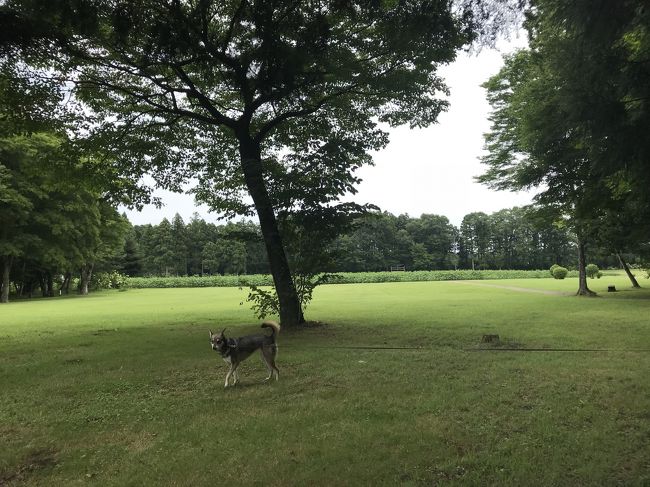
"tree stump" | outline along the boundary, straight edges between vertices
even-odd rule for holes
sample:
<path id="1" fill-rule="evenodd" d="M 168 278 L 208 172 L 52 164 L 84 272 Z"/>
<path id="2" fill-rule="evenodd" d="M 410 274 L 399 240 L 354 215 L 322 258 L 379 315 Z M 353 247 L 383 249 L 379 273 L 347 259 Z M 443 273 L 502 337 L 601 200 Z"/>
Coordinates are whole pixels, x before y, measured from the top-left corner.
<path id="1" fill-rule="evenodd" d="M 482 336 L 481 343 L 490 343 L 497 344 L 501 341 L 498 334 L 486 334 Z"/>

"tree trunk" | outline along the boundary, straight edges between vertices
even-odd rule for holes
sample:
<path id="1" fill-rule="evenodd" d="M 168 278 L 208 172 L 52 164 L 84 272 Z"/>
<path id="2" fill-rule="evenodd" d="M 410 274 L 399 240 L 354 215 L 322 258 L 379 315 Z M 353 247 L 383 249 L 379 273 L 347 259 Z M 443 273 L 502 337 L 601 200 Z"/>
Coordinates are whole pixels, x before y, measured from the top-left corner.
<path id="1" fill-rule="evenodd" d="M 26 263 L 23 259 L 23 263 L 21 273 L 19 291 L 17 291 L 17 296 L 21 296 L 20 297 L 24 296 L 24 293 L 26 284 L 25 280 L 26 268 Z"/>
<path id="2" fill-rule="evenodd" d="M 586 296 L 594 296 L 597 294 L 589 289 L 587 283 L 586 266 L 585 243 L 580 239 L 578 239 L 578 257 L 579 283 L 579 287 L 577 295 Z"/>
<path id="3" fill-rule="evenodd" d="M 263 177 L 260 147 L 252 141 L 240 138 L 240 156 L 246 184 L 255 206 L 257 213 L 278 298 L 280 309 L 280 321 L 283 326 L 295 326 L 304 322 L 304 318 L 286 255 L 272 204 Z"/>
<path id="4" fill-rule="evenodd" d="M 637 281 L 635 277 L 630 270 L 627 264 L 622 257 L 621 253 L 620 252 L 616 252 L 619 262 L 621 266 L 625 271 L 632 284 L 634 288 L 640 288 L 640 286 Z"/>
<path id="5" fill-rule="evenodd" d="M 81 269 L 80 276 L 80 286 L 79 293 L 82 295 L 87 295 L 89 291 L 89 285 L 92 275 L 94 264 L 90 263 L 88 264 L 84 264 Z"/>
<path id="6" fill-rule="evenodd" d="M 47 283 L 44 272 L 39 272 L 39 285 L 41 292 L 42 297 L 48 297 Z"/>
<path id="7" fill-rule="evenodd" d="M 31 299 L 33 296 L 33 289 L 34 285 L 33 283 L 33 279 L 29 278 L 31 279 L 28 281 L 23 281 L 22 289 L 20 294 L 22 297 L 26 296 Z"/>
<path id="8" fill-rule="evenodd" d="M 11 256 L 2 256 L 0 260 L 2 272 L 2 278 L 0 286 L 0 303 L 9 303 L 10 278 L 10 271 L 12 263 L 13 257 Z"/>
<path id="9" fill-rule="evenodd" d="M 64 281 L 61 287 L 61 288 L 66 295 L 69 294 L 69 289 L 72 276 L 72 273 L 68 271 L 68 272 L 65 273 L 64 277 Z"/>
<path id="10" fill-rule="evenodd" d="M 54 297 L 55 293 L 54 292 L 54 283 L 53 276 L 51 271 L 48 271 L 46 274 L 47 285 L 48 291 L 48 297 Z"/>

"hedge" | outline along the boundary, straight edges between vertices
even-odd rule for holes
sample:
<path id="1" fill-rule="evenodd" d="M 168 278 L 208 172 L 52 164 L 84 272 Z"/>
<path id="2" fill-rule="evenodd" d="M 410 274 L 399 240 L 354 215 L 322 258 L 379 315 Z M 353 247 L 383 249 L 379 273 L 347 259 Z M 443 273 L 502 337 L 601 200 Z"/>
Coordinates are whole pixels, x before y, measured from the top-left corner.
<path id="1" fill-rule="evenodd" d="M 512 279 L 549 278 L 549 270 L 524 271 L 516 270 L 447 270 L 445 271 L 418 271 L 396 272 L 360 272 L 354 273 L 348 272 L 336 273 L 329 283 L 334 284 L 434 281 L 467 280 Z M 132 277 L 126 278 L 125 287 L 132 288 L 169 288 L 192 287 L 228 287 L 271 286 L 273 283 L 271 275 L 218 275 L 214 276 L 148 277 Z M 567 277 L 578 277 L 577 271 L 570 271 Z"/>

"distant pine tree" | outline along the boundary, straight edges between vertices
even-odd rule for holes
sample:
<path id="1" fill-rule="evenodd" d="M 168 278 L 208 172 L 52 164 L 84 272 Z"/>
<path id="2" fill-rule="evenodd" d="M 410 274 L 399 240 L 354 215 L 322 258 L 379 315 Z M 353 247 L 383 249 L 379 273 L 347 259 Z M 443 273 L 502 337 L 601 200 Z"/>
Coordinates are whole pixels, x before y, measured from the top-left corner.
<path id="1" fill-rule="evenodd" d="M 120 267 L 120 271 L 127 276 L 138 276 L 142 275 L 142 254 L 134 235 L 131 234 L 127 236 L 125 241 L 123 259 Z"/>

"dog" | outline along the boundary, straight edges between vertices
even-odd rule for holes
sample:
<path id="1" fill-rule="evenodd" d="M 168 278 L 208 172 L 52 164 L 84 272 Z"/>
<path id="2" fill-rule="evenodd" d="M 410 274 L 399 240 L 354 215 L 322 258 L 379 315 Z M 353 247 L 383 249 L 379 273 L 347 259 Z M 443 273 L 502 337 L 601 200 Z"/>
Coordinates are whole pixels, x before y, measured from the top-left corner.
<path id="1" fill-rule="evenodd" d="M 246 359 L 258 349 L 261 351 L 261 355 L 269 371 L 269 376 L 264 380 L 268 381 L 274 376 L 277 381 L 279 378 L 279 370 L 275 363 L 278 347 L 276 341 L 277 336 L 280 330 L 280 325 L 274 321 L 263 321 L 261 328 L 271 328 L 271 335 L 263 335 L 265 334 L 243 336 L 238 338 L 225 338 L 225 327 L 221 333 L 217 335 L 209 331 L 211 348 L 219 353 L 224 361 L 231 365 L 225 379 L 225 388 L 229 387 L 230 377 L 233 379 L 232 385 L 234 386 L 238 380 L 237 367 Z"/>

